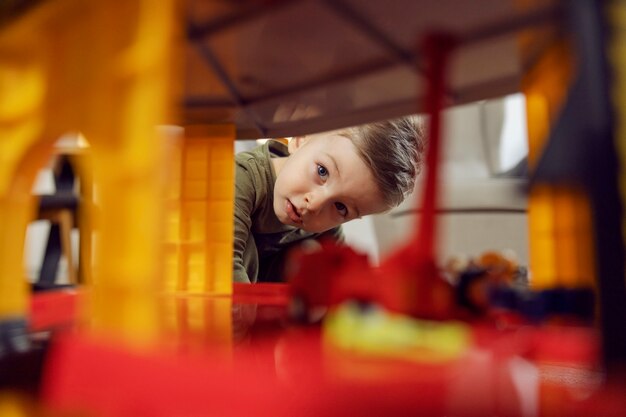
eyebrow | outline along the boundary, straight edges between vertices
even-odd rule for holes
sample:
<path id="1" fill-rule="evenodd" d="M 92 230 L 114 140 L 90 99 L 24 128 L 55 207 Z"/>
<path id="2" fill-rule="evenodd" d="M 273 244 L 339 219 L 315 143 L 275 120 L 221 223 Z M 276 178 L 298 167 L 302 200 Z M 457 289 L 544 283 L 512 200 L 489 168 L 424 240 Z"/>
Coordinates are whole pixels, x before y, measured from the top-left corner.
<path id="1" fill-rule="evenodd" d="M 334 166 L 334 168 L 339 176 L 340 178 L 340 172 L 336 161 L 334 157 L 330 154 L 326 152 L 323 152 L 323 154 L 327 156 L 331 161 Z"/>
<path id="2" fill-rule="evenodd" d="M 337 173 L 339 177 L 341 177 L 339 169 L 336 161 L 334 157 L 330 154 L 326 152 L 323 152 L 330 160 L 334 166 L 334 168 Z M 356 204 L 351 204 L 353 208 L 356 213 L 355 219 L 360 218 L 361 218 L 360 212 Z"/>

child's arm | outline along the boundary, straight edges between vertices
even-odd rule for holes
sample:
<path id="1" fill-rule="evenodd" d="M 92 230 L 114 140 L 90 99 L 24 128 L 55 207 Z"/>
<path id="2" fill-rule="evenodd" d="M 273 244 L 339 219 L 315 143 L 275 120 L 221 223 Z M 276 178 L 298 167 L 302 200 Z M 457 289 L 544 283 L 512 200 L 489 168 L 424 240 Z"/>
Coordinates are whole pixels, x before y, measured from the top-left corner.
<path id="1" fill-rule="evenodd" d="M 258 259 L 253 236 L 251 235 L 252 217 L 256 195 L 253 184 L 250 180 L 247 170 L 237 165 L 236 172 L 236 182 L 234 212 L 234 238 L 233 261 L 233 282 L 251 283 L 256 277 L 249 278 L 247 267 L 251 262 L 254 263 L 254 258 Z"/>
<path id="2" fill-rule="evenodd" d="M 246 219 L 238 218 L 235 214 L 235 231 L 234 240 L 233 263 L 233 281 L 241 283 L 250 283 L 251 281 L 248 275 L 244 260 L 244 254 L 249 236 L 249 229 L 246 225 Z"/>

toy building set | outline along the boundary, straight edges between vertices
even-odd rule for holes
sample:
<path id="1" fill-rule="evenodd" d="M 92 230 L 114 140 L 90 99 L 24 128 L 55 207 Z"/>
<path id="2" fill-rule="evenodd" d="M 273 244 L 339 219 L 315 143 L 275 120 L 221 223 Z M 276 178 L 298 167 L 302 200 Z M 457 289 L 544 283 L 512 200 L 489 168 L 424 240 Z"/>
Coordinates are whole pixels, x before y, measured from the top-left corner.
<path id="1" fill-rule="evenodd" d="M 0 417 L 96 417 L 425 415 L 430 416 L 626 416 L 626 287 L 623 214 L 626 154 L 626 6 L 617 0 L 475 1 L 325 1 L 251 0 L 235 2 L 189 0 L 84 2 L 80 0 L 21 0 L 0 4 Z M 285 283 L 232 284 L 234 140 L 297 136 L 417 113 L 426 115 L 428 137 L 419 216 L 409 240 L 375 265 L 365 254 L 349 246 L 323 241 L 319 247 L 301 247 L 288 253 Z M 438 206 L 441 195 L 441 154 L 446 145 L 445 108 L 514 93 L 524 93 L 528 128 L 528 266 L 502 247 L 442 262 L 439 256 Z M 72 216 L 68 227 L 80 229 L 79 268 L 68 285 L 38 285 L 27 282 L 22 264 L 26 227 L 40 215 L 42 200 L 30 191 L 37 173 L 59 149 L 54 142 L 68 132 L 80 132 L 90 146 L 68 152 L 81 187 L 68 208 L 59 197 L 46 207 Z M 287 108 L 316 108 L 304 117 L 281 118 Z"/>

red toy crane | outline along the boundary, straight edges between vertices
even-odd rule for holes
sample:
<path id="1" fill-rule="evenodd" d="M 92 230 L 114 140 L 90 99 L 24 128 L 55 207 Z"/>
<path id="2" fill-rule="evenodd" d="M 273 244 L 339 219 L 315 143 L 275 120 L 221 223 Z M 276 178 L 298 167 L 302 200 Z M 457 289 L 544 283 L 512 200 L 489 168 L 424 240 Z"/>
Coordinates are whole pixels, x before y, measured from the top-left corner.
<path id="1" fill-rule="evenodd" d="M 384 261 L 379 268 L 373 268 L 368 265 L 366 258 L 347 247 L 341 248 L 326 243 L 319 252 L 307 254 L 301 251 L 292 255 L 291 270 L 287 270 L 287 277 L 291 285 L 291 295 L 297 306 L 298 315 L 311 308 L 336 305 L 348 299 L 377 303 L 392 311 L 422 318 L 437 319 L 446 319 L 454 317 L 454 294 L 451 285 L 444 280 L 436 264 L 436 238 L 437 234 L 435 210 L 438 196 L 439 159 L 441 135 L 441 112 L 444 104 L 446 71 L 448 58 L 456 42 L 450 35 L 434 33 L 426 37 L 421 49 L 424 53 L 428 83 L 426 106 L 430 120 L 425 183 L 422 206 L 422 214 L 413 239 Z"/>

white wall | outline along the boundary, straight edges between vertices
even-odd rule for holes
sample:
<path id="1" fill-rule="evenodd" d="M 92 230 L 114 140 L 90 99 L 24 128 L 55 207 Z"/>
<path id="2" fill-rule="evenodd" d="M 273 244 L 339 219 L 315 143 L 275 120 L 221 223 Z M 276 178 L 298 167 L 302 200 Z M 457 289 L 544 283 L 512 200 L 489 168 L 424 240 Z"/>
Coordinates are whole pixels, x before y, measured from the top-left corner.
<path id="1" fill-rule="evenodd" d="M 527 144 L 523 95 L 517 95 L 501 99 L 462 106 L 447 110 L 444 115 L 444 140 L 442 145 L 441 184 L 440 206 L 444 212 L 437 216 L 439 232 L 438 247 L 439 261 L 443 263 L 452 255 L 477 256 L 487 250 L 511 249 L 516 255 L 521 265 L 528 265 L 528 244 L 525 185 L 525 178 L 502 178 L 501 174 L 515 166 L 527 153 Z M 347 239 L 369 254 L 372 259 L 382 259 L 413 236 L 419 216 L 422 183 L 418 181 L 415 191 L 404 203 L 389 213 L 371 216 L 369 221 L 346 228 Z"/>

